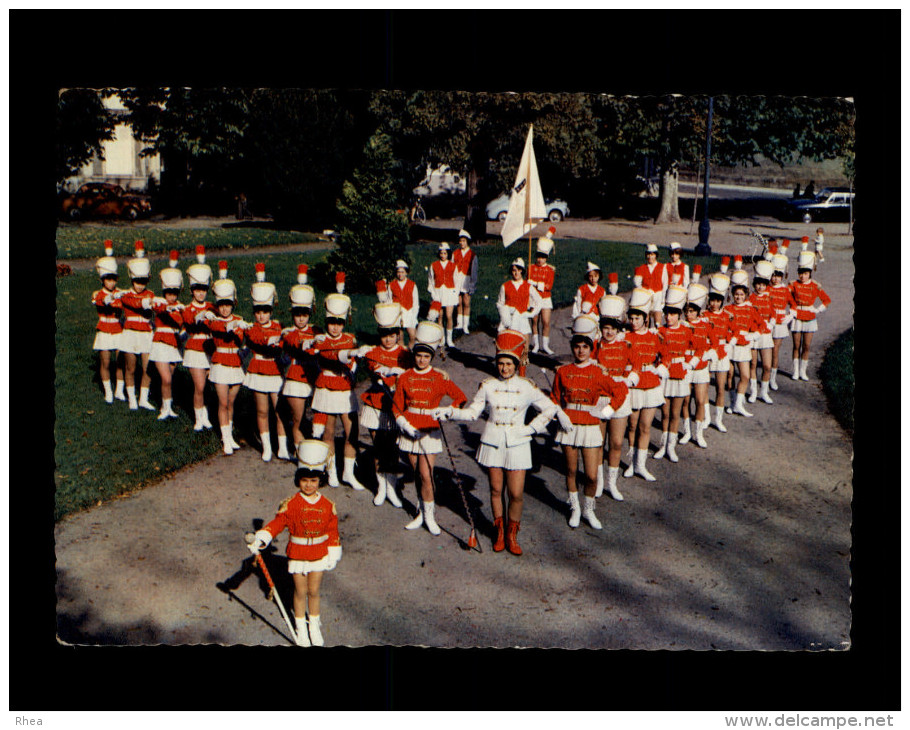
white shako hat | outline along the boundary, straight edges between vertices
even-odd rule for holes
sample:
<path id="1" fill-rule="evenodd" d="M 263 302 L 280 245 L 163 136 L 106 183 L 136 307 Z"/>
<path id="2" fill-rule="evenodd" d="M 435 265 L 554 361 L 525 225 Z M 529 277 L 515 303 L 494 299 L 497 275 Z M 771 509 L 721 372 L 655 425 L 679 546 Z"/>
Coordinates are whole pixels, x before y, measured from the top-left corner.
<path id="1" fill-rule="evenodd" d="M 113 243 L 109 239 L 104 241 L 105 251 L 105 255 L 96 260 L 95 268 L 99 277 L 110 276 L 118 276 L 118 266 L 116 260 L 113 255 Z"/>
<path id="2" fill-rule="evenodd" d="M 346 320 L 351 307 L 351 300 L 349 296 L 335 292 L 328 294 L 324 300 L 324 304 L 326 312 L 326 316 L 328 317 Z"/>
<path id="3" fill-rule="evenodd" d="M 677 285 L 670 285 L 667 289 L 665 296 L 664 307 L 682 310 L 687 300 L 687 288 Z"/>
<path id="4" fill-rule="evenodd" d="M 302 307 L 311 308 L 315 298 L 315 293 L 313 287 L 307 284 L 307 280 L 308 264 L 300 264 L 298 267 L 297 284 L 291 287 L 289 294 L 289 298 L 292 308 L 298 308 Z"/>
<path id="5" fill-rule="evenodd" d="M 641 287 L 635 287 L 631 293 L 628 308 L 637 310 L 647 314 L 650 310 L 653 294 L 651 290 Z"/>
<path id="6" fill-rule="evenodd" d="M 387 329 L 400 327 L 401 307 L 398 302 L 379 302 L 374 305 L 373 311 L 373 315 L 378 327 Z"/>
<path id="7" fill-rule="evenodd" d="M 687 297 L 688 303 L 695 305 L 700 309 L 704 309 L 707 299 L 709 291 L 705 285 L 697 282 L 694 282 L 689 285 L 687 292 Z"/>
<path id="8" fill-rule="evenodd" d="M 669 248 L 671 252 L 676 251 L 682 252 L 682 248 L 681 244 L 675 241 L 674 241 L 669 244 Z"/>
<path id="9" fill-rule="evenodd" d="M 228 270 L 227 261 L 221 260 L 218 265 L 219 269 L 219 277 L 212 285 L 212 289 L 216 302 L 227 301 L 236 302 L 236 286 L 234 282 L 228 278 Z"/>
<path id="10" fill-rule="evenodd" d="M 134 258 L 130 259 L 127 264 L 127 268 L 131 279 L 148 278 L 150 275 L 150 263 L 149 259 L 145 257 L 144 242 L 140 240 L 135 241 Z"/>
<path id="11" fill-rule="evenodd" d="M 578 316 L 573 320 L 571 333 L 573 338 L 577 336 L 587 338 L 593 347 L 594 342 L 600 338 L 599 319 L 589 314 L 583 314 Z"/>
<path id="12" fill-rule="evenodd" d="M 254 306 L 273 306 L 276 292 L 275 285 L 265 281 L 265 264 L 260 262 L 255 264 L 255 274 L 256 280 L 251 287 L 251 297 Z"/>
<path id="13" fill-rule="evenodd" d="M 646 254 L 649 253 L 658 253 L 658 248 L 655 244 L 651 243 L 646 245 Z"/>
<path id="14" fill-rule="evenodd" d="M 763 259 L 756 262 L 754 266 L 754 276 L 758 278 L 770 281 L 771 275 L 773 274 L 774 270 L 773 264 L 769 261 Z"/>
<path id="15" fill-rule="evenodd" d="M 800 251 L 797 261 L 797 270 L 804 269 L 812 269 L 815 265 L 816 256 L 814 252 L 808 251 Z"/>
<path id="16" fill-rule="evenodd" d="M 718 294 L 724 296 L 726 295 L 730 287 L 731 283 L 730 277 L 722 272 L 716 272 L 710 276 L 710 293 Z"/>
<path id="17" fill-rule="evenodd" d="M 526 272 L 527 268 L 524 259 L 519 257 L 511 262 L 510 267 L 516 266 L 520 268 Z"/>
<path id="18" fill-rule="evenodd" d="M 601 298 L 598 304 L 600 316 L 619 320 L 624 314 L 626 304 L 624 298 L 618 295 L 610 294 Z"/>
<path id="19" fill-rule="evenodd" d="M 779 253 L 774 255 L 771 262 L 774 270 L 781 273 L 782 275 L 786 275 L 789 267 L 789 258 L 785 255 Z"/>
<path id="20" fill-rule="evenodd" d="M 303 470 L 317 472 L 325 472 L 330 454 L 330 449 L 328 444 L 321 440 L 311 439 L 305 439 L 297 446 L 297 464 L 298 470 Z"/>
<path id="21" fill-rule="evenodd" d="M 749 280 L 748 273 L 742 268 L 743 264 L 742 256 L 737 254 L 734 258 L 734 270 L 730 273 L 730 278 L 733 285 L 739 285 L 748 286 Z"/>
<path id="22" fill-rule="evenodd" d="M 436 349 L 444 340 L 445 331 L 437 322 L 421 321 L 417 326 L 415 333 L 415 343 L 411 350 L 415 352 L 419 349 L 435 354 Z"/>
<path id="23" fill-rule="evenodd" d="M 470 234 L 467 230 L 463 229 L 461 229 L 458 234 L 458 239 L 464 238 L 471 242 L 472 238 Z"/>
<path id="24" fill-rule="evenodd" d="M 601 268 L 593 262 L 587 261 L 587 268 L 586 273 L 590 273 L 592 271 L 596 271 L 601 274 Z"/>
<path id="25" fill-rule="evenodd" d="M 160 271 L 160 277 L 162 285 L 162 289 L 166 290 L 171 289 L 181 289 L 183 284 L 183 274 L 177 266 L 178 260 L 178 251 L 172 250 L 169 255 L 168 266 Z"/>
<path id="26" fill-rule="evenodd" d="M 548 230 L 544 237 L 539 238 L 537 241 L 537 253 L 541 255 L 548 256 L 551 254 L 555 244 L 552 238 L 556 231 L 556 228 L 551 226 Z"/>
<path id="27" fill-rule="evenodd" d="M 409 272 L 410 268 L 407 262 L 400 259 L 395 262 L 395 271 L 402 268 Z"/>
<path id="28" fill-rule="evenodd" d="M 444 250 L 446 251 L 450 251 L 451 249 L 450 245 L 446 242 L 441 242 L 438 247 L 438 251 Z"/>
<path id="29" fill-rule="evenodd" d="M 197 263 L 190 265 L 187 270 L 187 276 L 191 286 L 195 285 L 208 287 L 211 283 L 212 275 L 211 267 L 205 263 L 205 248 L 201 245 L 196 245 L 196 255 Z"/>

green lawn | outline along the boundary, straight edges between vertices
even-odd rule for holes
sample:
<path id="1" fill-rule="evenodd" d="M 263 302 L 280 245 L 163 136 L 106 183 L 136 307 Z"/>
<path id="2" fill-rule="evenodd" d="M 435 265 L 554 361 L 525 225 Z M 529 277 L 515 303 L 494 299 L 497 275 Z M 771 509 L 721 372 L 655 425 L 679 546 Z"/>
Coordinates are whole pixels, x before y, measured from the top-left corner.
<path id="1" fill-rule="evenodd" d="M 99 284 L 94 272 L 77 272 L 57 280 L 55 388 L 56 519 L 142 487 L 188 465 L 221 451 L 217 429 L 194 433 L 190 402 L 192 387 L 185 370 L 179 366 L 174 377 L 174 399 L 179 418 L 158 421 L 156 412 L 141 410 L 131 413 L 124 402 L 105 403 L 97 373 L 97 357 L 91 349 L 97 317 L 89 298 Z M 557 269 L 554 297 L 556 307 L 570 304 L 590 260 L 601 266 L 605 274 L 615 270 L 620 276 L 620 291 L 630 291 L 632 272 L 643 259 L 641 246 L 629 243 L 558 240 L 551 260 Z M 229 274 L 238 286 L 239 300 L 238 313 L 248 320 L 252 318 L 249 290 L 257 260 L 266 263 L 267 279 L 276 285 L 278 293 L 274 315 L 284 326 L 290 324 L 287 293 L 295 282 L 298 263 L 312 265 L 324 260 L 328 252 L 234 257 L 219 252 L 229 263 Z M 474 328 L 493 332 L 498 319 L 495 304 L 500 284 L 506 280 L 511 260 L 528 255 L 527 241 L 519 241 L 507 250 L 496 244 L 475 247 L 479 260 L 478 294 L 472 304 Z M 374 294 L 352 294 L 351 329 L 361 341 L 376 343 L 373 314 Z M 426 288 L 426 269 L 436 257 L 436 244 L 409 246 L 413 277 L 419 288 L 423 314 L 429 303 Z M 243 388 L 235 406 L 235 429 L 242 438 L 253 438 L 255 411 L 250 394 Z M 702 265 L 706 273 L 718 269 L 719 256 L 697 258 L 691 255 L 685 260 Z M 152 291 L 165 262 L 152 262 Z M 226 248 L 223 239 L 215 236 L 205 243 L 213 250 Z M 153 376 L 151 401 L 159 405 L 157 377 Z M 324 321 L 323 309 L 316 308 L 313 321 L 320 326 Z M 207 394 L 212 422 L 216 403 L 213 392 Z M 219 231 L 228 241 L 236 231 Z M 326 292 L 317 291 L 317 302 L 321 302 Z M 217 259 L 211 256 L 210 263 L 215 268 Z M 180 301 L 189 299 L 185 291 Z"/>
<path id="2" fill-rule="evenodd" d="M 163 227 L 87 226 L 63 223 L 58 225 L 56 233 L 57 259 L 62 260 L 77 258 L 96 258 L 104 255 L 103 241 L 110 238 L 114 245 L 114 255 L 118 257 L 128 257 L 133 255 L 135 240 L 144 240 L 145 250 L 150 253 L 164 253 L 175 249 L 183 254 L 194 255 L 196 246 L 202 244 L 209 251 L 221 253 L 265 246 L 315 242 L 321 240 L 318 236 L 309 233 L 241 227 L 235 228 L 224 228 L 176 229 Z"/>
<path id="3" fill-rule="evenodd" d="M 854 330 L 852 328 L 841 334 L 827 349 L 819 373 L 828 401 L 830 410 L 838 421 L 852 436 L 854 428 Z"/>

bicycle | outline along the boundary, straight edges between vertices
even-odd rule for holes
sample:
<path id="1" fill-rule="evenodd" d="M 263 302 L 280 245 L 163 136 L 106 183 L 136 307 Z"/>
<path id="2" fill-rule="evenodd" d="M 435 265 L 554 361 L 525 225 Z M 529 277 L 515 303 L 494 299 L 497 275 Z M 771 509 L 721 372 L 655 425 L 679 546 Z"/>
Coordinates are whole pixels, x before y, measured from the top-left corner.
<path id="1" fill-rule="evenodd" d="M 409 212 L 409 220 L 413 223 L 424 223 L 426 220 L 426 214 L 424 209 L 421 204 L 421 198 L 418 197 Z"/>
<path id="2" fill-rule="evenodd" d="M 768 238 L 762 234 L 750 228 L 750 234 L 752 240 L 748 258 L 752 264 L 766 257 L 768 250 Z"/>

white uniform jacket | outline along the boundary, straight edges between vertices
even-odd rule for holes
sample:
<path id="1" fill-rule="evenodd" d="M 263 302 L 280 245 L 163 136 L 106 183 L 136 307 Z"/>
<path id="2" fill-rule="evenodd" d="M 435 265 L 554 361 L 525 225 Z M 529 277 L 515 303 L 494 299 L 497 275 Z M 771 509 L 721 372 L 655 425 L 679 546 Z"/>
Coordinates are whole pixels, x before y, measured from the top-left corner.
<path id="1" fill-rule="evenodd" d="M 464 409 L 453 408 L 451 419 L 475 421 L 488 406 L 489 417 L 481 437 L 481 443 L 494 448 L 511 447 L 528 443 L 534 433 L 542 433 L 557 411 L 557 406 L 529 379 L 516 375 L 508 379 L 488 378 L 482 382 L 472 402 Z M 529 424 L 525 425 L 525 416 L 528 409 L 532 405 L 540 412 Z"/>

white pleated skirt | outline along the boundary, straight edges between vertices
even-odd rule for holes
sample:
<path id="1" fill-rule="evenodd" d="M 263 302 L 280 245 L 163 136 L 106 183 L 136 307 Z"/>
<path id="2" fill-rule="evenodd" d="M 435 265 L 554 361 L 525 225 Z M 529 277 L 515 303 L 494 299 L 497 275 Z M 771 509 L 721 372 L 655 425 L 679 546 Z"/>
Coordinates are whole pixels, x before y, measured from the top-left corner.
<path id="1" fill-rule="evenodd" d="M 242 367 L 232 366 L 227 366 L 223 364 L 216 363 L 211 366 L 208 380 L 213 383 L 228 385 L 230 386 L 243 384 L 244 380 L 244 372 Z"/>
<path id="2" fill-rule="evenodd" d="M 551 310 L 554 308 L 553 305 L 552 297 L 547 297 L 545 298 L 541 297 L 542 304 L 541 306 L 541 310 L 546 309 Z"/>
<path id="3" fill-rule="evenodd" d="M 677 397 L 684 397 L 690 395 L 691 377 L 690 370 L 683 379 L 667 379 L 664 388 L 664 398 Z"/>
<path id="4" fill-rule="evenodd" d="M 402 309 L 401 318 L 401 327 L 406 329 L 411 328 L 416 328 L 418 321 L 418 307 L 414 306 L 409 310 Z"/>
<path id="5" fill-rule="evenodd" d="M 286 397 L 305 398 L 310 397 L 313 393 L 313 386 L 308 382 L 286 379 L 280 393 Z"/>
<path id="6" fill-rule="evenodd" d="M 440 430 L 438 428 L 431 431 L 421 432 L 420 438 L 416 440 L 412 439 L 404 433 L 400 433 L 398 439 L 398 445 L 400 450 L 405 453 L 418 454 L 437 454 L 443 452 L 442 443 Z"/>
<path id="7" fill-rule="evenodd" d="M 707 366 L 705 368 L 694 370 L 690 373 L 691 377 L 691 385 L 709 384 L 711 380 L 711 372 Z"/>
<path id="8" fill-rule="evenodd" d="M 738 362 L 751 362 L 752 347 L 751 343 L 747 345 L 733 345 L 730 357 L 731 362 L 737 363 Z"/>
<path id="9" fill-rule="evenodd" d="M 790 331 L 798 333 L 804 332 L 809 333 L 813 333 L 818 331 L 818 321 L 815 319 L 805 321 L 796 319 L 793 319 L 790 324 Z"/>
<path id="10" fill-rule="evenodd" d="M 242 382 L 245 387 L 255 392 L 270 393 L 280 393 L 283 383 L 283 379 L 281 375 L 271 375 L 247 372 Z"/>
<path id="11" fill-rule="evenodd" d="M 120 337 L 121 333 L 109 333 L 100 331 L 96 331 L 96 333 L 93 345 L 93 350 L 102 351 L 111 351 L 120 349 Z"/>
<path id="12" fill-rule="evenodd" d="M 589 425 L 575 425 L 573 429 L 567 433 L 560 429 L 557 432 L 555 440 L 558 444 L 572 446 L 578 448 L 599 448 L 603 446 L 603 437 L 599 425 L 595 424 Z"/>
<path id="13" fill-rule="evenodd" d="M 435 289 L 435 296 L 443 307 L 452 306 L 457 306 L 459 302 L 459 292 L 454 288 L 449 288 L 443 287 Z"/>
<path id="14" fill-rule="evenodd" d="M 292 574 L 307 574 L 313 572 L 319 572 L 329 570 L 327 566 L 331 564 L 328 554 L 321 559 L 314 561 L 288 560 L 288 572 Z"/>
<path id="15" fill-rule="evenodd" d="M 355 394 L 352 390 L 332 390 L 325 388 L 315 388 L 311 407 L 313 411 L 328 414 L 343 414 L 356 413 L 358 410 L 358 400 Z"/>
<path id="16" fill-rule="evenodd" d="M 150 353 L 154 334 L 152 331 L 146 332 L 142 332 L 134 330 L 128 330 L 124 329 L 120 335 L 120 341 L 119 348 L 121 352 L 136 354 L 145 354 Z"/>
<path id="17" fill-rule="evenodd" d="M 619 408 L 615 410 L 609 420 L 619 419 L 627 417 L 631 414 L 632 410 L 631 393 L 631 388 L 623 402 Z M 602 408 L 607 405 L 609 405 L 610 399 L 602 397 L 598 401 L 598 407 Z"/>
<path id="18" fill-rule="evenodd" d="M 663 384 L 653 388 L 645 389 L 634 388 L 630 389 L 631 403 L 632 410 L 640 410 L 643 408 L 654 408 L 661 407 L 665 401 Z"/>
<path id="19" fill-rule="evenodd" d="M 790 335 L 790 330 L 788 325 L 784 324 L 775 324 L 772 329 L 772 339 L 787 339 Z"/>
<path id="20" fill-rule="evenodd" d="M 773 349 L 773 338 L 771 333 L 767 333 L 759 335 L 758 339 L 753 342 L 753 349 L 759 350 L 764 349 Z"/>
<path id="21" fill-rule="evenodd" d="M 664 307 L 664 294 L 661 290 L 661 292 L 654 292 L 652 298 L 650 312 L 661 312 Z"/>
<path id="22" fill-rule="evenodd" d="M 378 409 L 363 402 L 360 412 L 360 424 L 369 430 L 384 430 L 391 431 L 397 428 L 393 414 L 389 412 Z"/>
<path id="23" fill-rule="evenodd" d="M 183 358 L 177 347 L 163 342 L 153 342 L 151 348 L 149 360 L 153 362 L 178 363 L 182 362 Z"/>
<path id="24" fill-rule="evenodd" d="M 190 350 L 184 350 L 183 363 L 184 367 L 192 369 L 208 369 L 211 367 L 209 357 L 204 351 Z"/>
<path id="25" fill-rule="evenodd" d="M 711 373 L 722 372 L 728 372 L 731 365 L 730 355 L 728 354 L 724 358 L 713 361 L 709 364 L 709 369 Z M 729 345 L 728 347 L 728 351 L 729 353 Z"/>
<path id="26" fill-rule="evenodd" d="M 476 456 L 479 464 L 486 467 L 502 468 L 508 470 L 526 470 L 532 467 L 531 442 L 509 447 L 496 447 L 480 443 Z"/>

